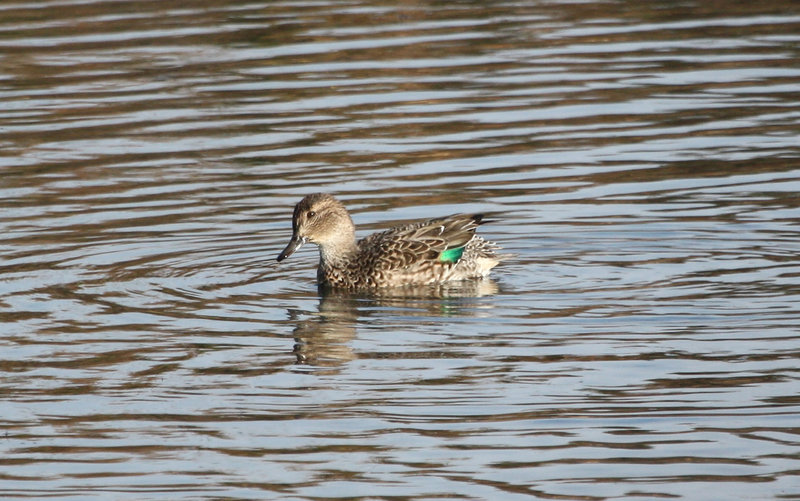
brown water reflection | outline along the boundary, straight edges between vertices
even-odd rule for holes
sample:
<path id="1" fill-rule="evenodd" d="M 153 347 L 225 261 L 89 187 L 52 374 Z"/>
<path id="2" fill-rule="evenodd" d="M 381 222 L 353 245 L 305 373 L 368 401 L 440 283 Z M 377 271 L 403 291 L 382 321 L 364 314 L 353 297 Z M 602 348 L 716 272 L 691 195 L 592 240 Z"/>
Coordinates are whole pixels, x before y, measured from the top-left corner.
<path id="1" fill-rule="evenodd" d="M 616 3 L 250 3 L 233 0 L 190 2 L 22 2 L 0 5 L 0 434 L 0 496 L 4 498 L 225 499 L 655 499 L 794 499 L 798 497 L 798 334 L 800 178 L 798 136 L 800 10 L 794 2 Z M 272 261 L 290 234 L 291 205 L 310 191 L 334 191 L 346 202 L 363 233 L 411 220 L 465 210 L 492 213 L 485 235 L 518 255 L 489 281 L 371 296 L 320 294 L 313 279 L 316 253 L 306 248 L 279 268 Z"/>

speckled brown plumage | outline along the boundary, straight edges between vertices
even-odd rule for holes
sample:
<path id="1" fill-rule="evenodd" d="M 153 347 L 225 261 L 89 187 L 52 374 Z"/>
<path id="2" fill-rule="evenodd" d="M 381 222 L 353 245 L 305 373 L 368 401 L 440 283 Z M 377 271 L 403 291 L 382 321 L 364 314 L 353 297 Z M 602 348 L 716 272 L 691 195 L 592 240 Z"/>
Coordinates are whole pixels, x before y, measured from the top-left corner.
<path id="1" fill-rule="evenodd" d="M 459 214 L 392 228 L 369 236 L 356 243 L 354 226 L 346 209 L 337 199 L 327 194 L 313 194 L 305 197 L 295 207 L 293 218 L 293 233 L 291 241 L 277 259 L 281 261 L 290 255 L 306 242 L 316 243 L 321 251 L 317 277 L 320 284 L 337 288 L 355 289 L 443 283 L 454 280 L 484 277 L 505 257 L 496 253 L 498 246 L 474 234 L 484 216 Z"/>

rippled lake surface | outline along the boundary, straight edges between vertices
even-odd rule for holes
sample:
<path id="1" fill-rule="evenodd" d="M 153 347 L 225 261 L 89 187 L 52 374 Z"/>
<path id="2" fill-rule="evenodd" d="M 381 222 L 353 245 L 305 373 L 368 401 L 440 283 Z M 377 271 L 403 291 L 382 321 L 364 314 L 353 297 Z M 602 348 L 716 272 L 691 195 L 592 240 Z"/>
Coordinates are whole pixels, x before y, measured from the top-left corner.
<path id="1" fill-rule="evenodd" d="M 712 2 L 420 2 L 64 1 L 0 3 L 0 497 L 63 499 L 701 499 L 800 499 L 800 4 L 794 1 Z M 330 191 L 346 202 L 362 235 L 401 222 L 459 212 L 483 211 L 494 218 L 480 233 L 517 255 L 488 280 L 420 292 L 373 295 L 319 294 L 314 281 L 317 253 L 310 245 L 279 265 L 273 260 L 289 239 L 291 207 L 306 193 Z"/>

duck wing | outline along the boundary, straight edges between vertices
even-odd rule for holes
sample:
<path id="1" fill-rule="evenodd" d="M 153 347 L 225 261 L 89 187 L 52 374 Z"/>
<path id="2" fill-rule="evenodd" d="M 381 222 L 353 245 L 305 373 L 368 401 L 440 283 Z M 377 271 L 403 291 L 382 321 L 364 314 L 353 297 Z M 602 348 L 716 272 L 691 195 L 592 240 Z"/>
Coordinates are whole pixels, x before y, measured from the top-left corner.
<path id="1" fill-rule="evenodd" d="M 478 226 L 483 222 L 483 214 L 466 215 L 462 213 L 397 227 L 368 236 L 359 242 L 359 248 L 374 258 L 373 265 L 376 269 L 393 270 L 406 268 L 434 266 L 438 263 L 456 263 L 460 258 L 464 250 L 464 246 L 472 239 Z"/>

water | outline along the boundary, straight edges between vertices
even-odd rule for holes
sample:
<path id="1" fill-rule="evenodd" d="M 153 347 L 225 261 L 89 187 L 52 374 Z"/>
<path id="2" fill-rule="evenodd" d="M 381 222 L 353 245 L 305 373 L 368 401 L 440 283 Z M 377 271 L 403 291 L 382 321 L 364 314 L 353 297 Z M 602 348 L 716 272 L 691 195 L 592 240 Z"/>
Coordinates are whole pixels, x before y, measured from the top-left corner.
<path id="1" fill-rule="evenodd" d="M 201 2 L 17 2 L 0 5 L 0 394 L 0 497 L 80 499 L 800 499 L 799 459 L 800 187 L 800 9 L 796 3 L 526 2 L 387 3 L 366 1 L 257 3 L 213 0 Z M 314 281 L 316 252 L 306 247 L 278 266 L 273 260 L 289 239 L 291 206 L 312 191 L 333 191 L 347 204 L 362 235 L 394 223 L 456 212 L 483 211 L 496 220 L 480 232 L 518 255 L 486 281 L 403 295 L 318 295 Z"/>

